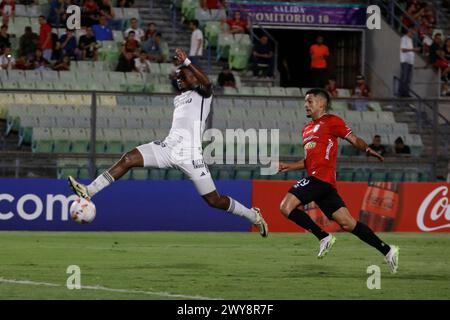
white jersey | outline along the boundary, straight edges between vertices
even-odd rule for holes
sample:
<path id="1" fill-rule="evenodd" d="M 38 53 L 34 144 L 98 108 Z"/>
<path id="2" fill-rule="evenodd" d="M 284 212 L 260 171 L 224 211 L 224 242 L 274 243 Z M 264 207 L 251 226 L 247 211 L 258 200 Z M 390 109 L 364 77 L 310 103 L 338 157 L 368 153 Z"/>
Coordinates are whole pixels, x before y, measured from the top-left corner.
<path id="1" fill-rule="evenodd" d="M 202 138 L 206 125 L 206 120 L 209 116 L 212 99 L 212 95 L 205 97 L 199 93 L 201 89 L 186 91 L 174 98 L 174 108 L 172 126 L 168 136 L 165 141 L 169 146 L 173 147 L 177 146 L 186 149 L 196 149 L 201 151 L 202 145 Z"/>

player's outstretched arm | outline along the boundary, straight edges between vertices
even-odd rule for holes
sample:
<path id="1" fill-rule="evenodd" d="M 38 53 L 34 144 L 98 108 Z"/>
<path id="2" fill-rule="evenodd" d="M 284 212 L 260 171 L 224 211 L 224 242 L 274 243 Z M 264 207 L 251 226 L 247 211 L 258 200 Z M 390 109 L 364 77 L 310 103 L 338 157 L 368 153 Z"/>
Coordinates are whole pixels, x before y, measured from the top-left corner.
<path id="1" fill-rule="evenodd" d="M 188 58 L 186 53 L 180 48 L 176 48 L 175 51 L 177 57 L 181 64 L 186 65 L 198 80 L 202 86 L 206 87 L 211 87 L 212 84 L 210 80 L 206 74 L 197 66 L 191 63 L 190 62 Z"/>
<path id="2" fill-rule="evenodd" d="M 366 152 L 367 155 L 374 157 L 378 159 L 382 162 L 384 161 L 384 158 L 379 154 L 368 146 L 368 144 L 362 139 L 355 135 L 355 134 L 352 133 L 345 138 L 345 139 L 354 146 L 358 150 Z"/>
<path id="3" fill-rule="evenodd" d="M 300 161 L 292 163 L 282 163 L 282 161 L 279 165 L 279 172 L 286 172 L 290 171 L 299 170 L 305 169 L 305 164 L 304 160 L 300 160 Z"/>

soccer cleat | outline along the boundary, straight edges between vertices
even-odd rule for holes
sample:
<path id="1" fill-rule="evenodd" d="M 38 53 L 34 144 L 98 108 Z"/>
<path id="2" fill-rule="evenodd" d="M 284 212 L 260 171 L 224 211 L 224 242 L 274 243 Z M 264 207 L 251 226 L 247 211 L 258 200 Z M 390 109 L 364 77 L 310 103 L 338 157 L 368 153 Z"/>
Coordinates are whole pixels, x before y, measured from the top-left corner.
<path id="1" fill-rule="evenodd" d="M 391 273 L 394 274 L 396 273 L 398 268 L 399 248 L 400 247 L 396 246 L 390 245 L 391 248 L 387 255 L 385 256 L 385 260 L 389 267 Z"/>
<path id="2" fill-rule="evenodd" d="M 85 199 L 90 200 L 90 198 L 88 194 L 87 187 L 84 185 L 79 183 L 71 176 L 69 176 L 68 179 L 69 185 L 76 194 L 80 197 Z"/>
<path id="3" fill-rule="evenodd" d="M 251 210 L 255 213 L 257 218 L 254 224 L 257 228 L 258 229 L 261 236 L 263 237 L 267 237 L 269 232 L 267 223 L 265 222 L 264 218 L 263 218 L 259 208 L 251 208 Z"/>
<path id="4" fill-rule="evenodd" d="M 321 259 L 327 255 L 327 254 L 334 244 L 336 240 L 336 238 L 331 234 L 329 234 L 329 235 L 321 240 L 320 241 L 320 247 L 319 252 L 317 257 L 320 259 Z"/>

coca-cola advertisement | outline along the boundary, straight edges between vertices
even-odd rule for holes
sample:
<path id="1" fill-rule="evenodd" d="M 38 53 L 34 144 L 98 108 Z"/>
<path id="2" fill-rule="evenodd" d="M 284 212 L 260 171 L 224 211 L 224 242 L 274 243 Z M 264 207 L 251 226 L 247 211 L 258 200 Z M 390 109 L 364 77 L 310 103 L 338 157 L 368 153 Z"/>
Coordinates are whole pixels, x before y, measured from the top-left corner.
<path id="1" fill-rule="evenodd" d="M 376 232 L 450 232 L 450 183 L 409 183 L 375 182 L 370 183 L 356 182 L 338 182 L 337 188 L 352 216 L 368 225 Z M 253 181 L 253 206 L 259 207 L 263 213 L 273 232 L 304 232 L 299 227 L 280 214 L 279 206 L 281 201 L 295 181 Z M 312 203 L 302 208 L 325 230 L 331 232 L 339 231 L 339 226 L 325 217 L 319 208 Z"/>

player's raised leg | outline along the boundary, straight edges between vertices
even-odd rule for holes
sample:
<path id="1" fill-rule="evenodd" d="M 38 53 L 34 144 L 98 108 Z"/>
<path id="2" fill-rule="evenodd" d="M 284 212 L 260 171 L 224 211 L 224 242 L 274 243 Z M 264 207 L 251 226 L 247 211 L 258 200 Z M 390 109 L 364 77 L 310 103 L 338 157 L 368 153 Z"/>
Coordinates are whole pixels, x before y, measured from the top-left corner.
<path id="1" fill-rule="evenodd" d="M 142 156 L 140 152 L 136 148 L 124 154 L 119 161 L 114 164 L 111 168 L 104 172 L 100 175 L 90 184 L 86 186 L 80 183 L 70 176 L 68 177 L 69 185 L 78 196 L 89 199 L 106 187 L 113 183 L 115 181 L 119 179 L 124 175 L 131 169 L 135 167 L 143 167 L 144 161 Z"/>
<path id="2" fill-rule="evenodd" d="M 224 210 L 235 215 L 245 217 L 256 226 L 259 232 L 262 237 L 267 237 L 269 232 L 267 223 L 265 221 L 259 209 L 257 208 L 248 208 L 236 200 L 231 197 L 221 195 L 215 190 L 207 194 L 202 195 L 203 199 L 212 207 Z"/>
<path id="3" fill-rule="evenodd" d="M 283 215 L 287 218 L 295 223 L 304 229 L 307 230 L 316 236 L 320 242 L 320 246 L 318 256 L 318 258 L 323 258 L 329 251 L 337 239 L 332 235 L 326 232 L 319 227 L 311 218 L 307 213 L 302 210 L 298 208 L 302 203 L 297 197 L 290 193 L 287 193 L 280 205 L 280 210 Z"/>
<path id="4" fill-rule="evenodd" d="M 398 266 L 398 261 L 399 249 L 397 246 L 389 245 L 383 241 L 366 225 L 354 219 L 351 215 L 346 207 L 342 207 L 332 214 L 332 218 L 340 225 L 342 229 L 353 234 L 363 241 L 375 248 L 385 256 L 385 259 L 392 273 L 396 273 Z"/>

